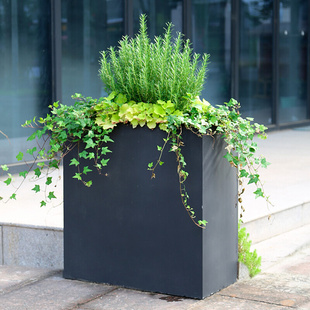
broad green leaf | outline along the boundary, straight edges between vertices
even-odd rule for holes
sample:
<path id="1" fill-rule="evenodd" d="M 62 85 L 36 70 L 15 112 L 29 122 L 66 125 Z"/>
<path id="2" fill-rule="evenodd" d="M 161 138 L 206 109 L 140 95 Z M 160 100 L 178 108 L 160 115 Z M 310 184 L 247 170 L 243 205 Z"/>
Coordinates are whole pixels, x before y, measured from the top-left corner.
<path id="1" fill-rule="evenodd" d="M 156 120 L 154 119 L 150 120 L 152 121 L 147 121 L 147 127 L 150 129 L 154 129 L 156 126 Z"/>
<path id="2" fill-rule="evenodd" d="M 114 101 L 115 101 L 115 103 L 119 104 L 123 104 L 127 102 L 127 98 L 126 95 L 120 94 L 118 94 Z"/>
<path id="3" fill-rule="evenodd" d="M 45 183 L 46 185 L 50 185 L 52 182 L 52 177 L 47 177 L 47 181 Z"/>
<path id="4" fill-rule="evenodd" d="M 10 197 L 10 199 L 12 199 L 16 200 L 16 194 L 14 192 Z"/>
<path id="5" fill-rule="evenodd" d="M 40 203 L 40 207 L 46 206 L 46 202 L 42 200 Z"/>

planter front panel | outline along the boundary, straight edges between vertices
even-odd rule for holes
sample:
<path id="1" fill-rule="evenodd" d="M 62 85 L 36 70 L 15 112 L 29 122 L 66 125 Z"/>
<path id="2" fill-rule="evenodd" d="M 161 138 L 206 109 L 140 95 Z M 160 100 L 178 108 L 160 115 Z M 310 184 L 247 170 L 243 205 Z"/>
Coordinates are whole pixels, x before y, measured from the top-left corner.
<path id="1" fill-rule="evenodd" d="M 148 162 L 156 162 L 158 154 L 157 145 L 163 145 L 163 138 L 167 137 L 162 131 L 143 128 L 132 129 L 121 125 L 113 131 L 112 138 L 115 142 L 108 145 L 112 151 L 108 165 L 100 176 L 95 170 L 90 177 L 93 181 L 92 188 L 86 188 L 82 183 L 72 179 L 77 167 L 69 166 L 70 158 L 66 155 L 64 165 L 64 203 L 65 209 L 64 244 L 65 248 L 64 277 L 100 282 L 151 291 L 198 298 L 204 298 L 209 288 L 203 283 L 206 278 L 210 282 L 209 272 L 204 272 L 204 268 L 214 269 L 214 266 L 205 266 L 207 261 L 219 263 L 218 258 L 212 259 L 207 258 L 218 251 L 211 248 L 205 249 L 204 242 L 209 247 L 214 242 L 216 247 L 223 246 L 215 241 L 208 242 L 204 240 L 215 237 L 212 229 L 201 230 L 192 223 L 180 200 L 178 177 L 176 172 L 177 164 L 174 152 L 165 152 L 163 157 L 164 165 L 157 168 L 155 178 L 151 179 L 151 172 L 147 170 Z M 205 206 L 204 189 L 206 180 L 202 177 L 205 167 L 203 151 L 208 143 L 212 150 L 212 138 L 202 139 L 187 131 L 184 135 L 184 144 L 183 151 L 187 164 L 186 168 L 190 175 L 186 183 L 186 187 L 190 195 L 190 204 L 195 210 L 198 219 L 202 218 Z M 209 294 L 235 281 L 236 277 L 233 281 L 212 288 Z M 234 212 L 234 200 L 227 203 Z M 238 220 L 234 217 L 235 226 Z"/>

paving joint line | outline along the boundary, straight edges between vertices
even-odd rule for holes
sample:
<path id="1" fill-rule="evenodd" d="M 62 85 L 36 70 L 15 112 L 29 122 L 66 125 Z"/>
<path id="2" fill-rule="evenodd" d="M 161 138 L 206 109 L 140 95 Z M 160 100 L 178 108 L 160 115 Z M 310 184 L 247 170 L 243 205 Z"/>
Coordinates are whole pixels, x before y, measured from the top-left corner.
<path id="1" fill-rule="evenodd" d="M 67 310 L 74 310 L 79 308 L 77 307 L 80 307 L 84 305 L 87 305 L 87 303 L 91 302 L 105 296 L 106 295 L 110 293 L 119 289 L 119 287 L 116 287 L 101 294 L 98 294 L 94 296 L 83 301 L 79 302 L 75 305 L 72 307 L 64 309 Z"/>
<path id="2" fill-rule="evenodd" d="M 236 296 L 227 295 L 225 294 L 217 293 L 217 295 L 225 297 L 233 298 L 246 301 L 251 301 L 261 303 L 272 305 L 278 306 L 281 307 L 287 307 L 292 309 L 296 309 L 298 307 L 294 306 L 285 306 L 281 304 L 273 302 L 263 301 L 265 300 L 259 300 L 251 298 L 244 298 Z"/>

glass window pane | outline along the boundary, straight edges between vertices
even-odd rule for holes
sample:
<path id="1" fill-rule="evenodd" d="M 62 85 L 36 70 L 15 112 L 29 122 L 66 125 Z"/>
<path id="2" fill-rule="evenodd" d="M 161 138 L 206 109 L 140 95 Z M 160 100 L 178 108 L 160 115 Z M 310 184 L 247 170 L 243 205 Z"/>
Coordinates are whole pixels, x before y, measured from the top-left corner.
<path id="1" fill-rule="evenodd" d="M 306 119 L 307 93 L 307 78 L 308 80 L 307 67 L 308 47 L 307 45 L 309 24 L 308 17 L 308 1 L 284 0 L 280 1 L 279 54 L 279 99 L 280 103 L 279 110 L 279 123 L 293 122 Z"/>
<path id="2" fill-rule="evenodd" d="M 239 73 L 239 99 L 241 103 L 241 111 L 244 116 L 249 116 L 254 117 L 256 122 L 267 124 L 272 123 L 272 81 L 273 77 L 272 54 L 273 32 L 272 24 L 273 12 L 273 0 L 266 0 L 262 1 L 252 0 L 242 0 L 240 4 L 240 50 Z"/>
<path id="3" fill-rule="evenodd" d="M 99 66 L 100 52 L 111 46 L 116 46 L 124 33 L 124 4 L 123 0 L 108 0 L 102 1 L 80 0 L 62 0 L 62 99 L 64 103 L 69 103 L 72 94 L 77 93 L 96 98 L 105 95 L 103 84 L 98 74 Z"/>
<path id="4" fill-rule="evenodd" d="M 205 53 L 210 54 L 210 63 L 208 66 L 208 70 L 205 88 L 202 93 L 202 97 L 209 101 L 214 105 L 221 104 L 230 100 L 231 92 L 231 1 L 229 0 L 224 1 L 202 0 L 192 0 L 192 24 L 193 44 L 195 52 L 201 54 Z"/>
<path id="5" fill-rule="evenodd" d="M 151 0 L 134 0 L 134 24 L 133 31 L 134 29 L 134 34 L 138 32 L 139 28 L 139 18 L 142 13 L 147 15 L 148 30 L 150 37 L 154 37 L 156 35 L 160 35 L 163 33 L 167 23 L 171 21 L 174 26 L 174 32 L 182 32 L 182 0 L 159 0 L 155 1 Z"/>
<path id="6" fill-rule="evenodd" d="M 0 74 L 0 130 L 10 137 L 10 143 L 0 134 L 0 163 L 11 163 L 16 161 L 15 155 L 26 148 L 26 136 L 31 135 L 31 130 L 22 128 L 20 125 L 28 119 L 32 119 L 35 116 L 43 116 L 48 110 L 48 106 L 51 102 L 51 64 L 50 45 L 51 41 L 50 20 L 51 13 L 49 1 L 35 0 L 2 0 L 0 3 Z"/>

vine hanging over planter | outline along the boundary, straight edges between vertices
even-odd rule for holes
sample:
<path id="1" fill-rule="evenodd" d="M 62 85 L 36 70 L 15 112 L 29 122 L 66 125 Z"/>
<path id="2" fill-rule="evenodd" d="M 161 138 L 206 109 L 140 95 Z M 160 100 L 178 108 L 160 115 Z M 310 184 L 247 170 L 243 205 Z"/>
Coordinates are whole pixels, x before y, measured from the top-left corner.
<path id="1" fill-rule="evenodd" d="M 171 35 L 172 24 L 168 24 L 164 37 L 156 37 L 152 43 L 147 35 L 146 18 L 143 14 L 140 20 L 140 30 L 135 38 L 124 37 L 121 41 L 118 49 L 111 48 L 106 52 L 102 52 L 100 75 L 107 89 L 109 95 L 104 98 L 95 99 L 77 94 L 73 96 L 75 103 L 72 107 L 57 102 L 50 106 L 51 112 L 44 118 L 27 121 L 23 126 L 38 128 L 27 140 L 38 139 L 38 146 L 26 151 L 35 158 L 27 170 L 19 172 L 21 177 L 26 178 L 30 171 L 34 171 L 36 178 L 40 179 L 43 172 L 47 177 L 45 185 L 47 188 L 53 182 L 48 170 L 59 168 L 62 158 L 81 143 L 85 144 L 84 150 L 71 160 L 70 165 L 76 166 L 76 172 L 73 177 L 90 187 L 93 181 L 88 179 L 88 173 L 95 169 L 100 172 L 108 163 L 110 154 L 109 143 L 113 142 L 109 135 L 118 124 L 130 124 L 133 128 L 146 126 L 151 130 L 158 127 L 167 133 L 162 145 L 157 147 L 159 154 L 158 161 L 149 163 L 147 167 L 151 173 L 151 178 L 155 177 L 156 168 L 164 164 L 161 160 L 163 152 L 168 148 L 176 154 L 177 164 L 176 170 L 179 180 L 181 201 L 193 222 L 199 227 L 203 227 L 208 223 L 204 220 L 196 220 L 194 208 L 189 205 L 189 197 L 185 185 L 188 174 L 186 170 L 186 160 L 182 153 L 182 130 L 190 130 L 199 136 L 208 135 L 212 136 L 219 135 L 225 139 L 227 152 L 225 157 L 232 166 L 236 168 L 241 185 L 244 178 L 248 184 L 254 183 L 256 187 L 254 194 L 267 200 L 258 171 L 260 167 L 267 167 L 268 163 L 265 158 L 256 155 L 257 144 L 252 140 L 257 133 L 262 140 L 266 138 L 266 127 L 253 122 L 252 118 L 242 118 L 239 112 L 240 104 L 233 98 L 227 103 L 215 107 L 205 100 L 198 98 L 204 83 L 209 56 L 194 54 L 188 40 L 184 41 L 181 34 L 173 41 Z M 41 201 L 41 207 L 56 197 L 53 190 L 47 190 L 46 199 Z M 80 158 L 89 159 L 89 165 L 83 166 Z M 10 173 L 4 182 L 9 185 L 13 179 Z M 36 184 L 32 190 L 37 193 L 41 191 L 40 185 Z M 21 151 L 17 156 L 18 161 L 23 161 L 24 155 Z M 15 200 L 18 188 L 13 193 L 10 198 Z M 8 171 L 8 166 L 2 165 L 2 171 Z M 240 194 L 245 190 L 241 187 Z"/>

